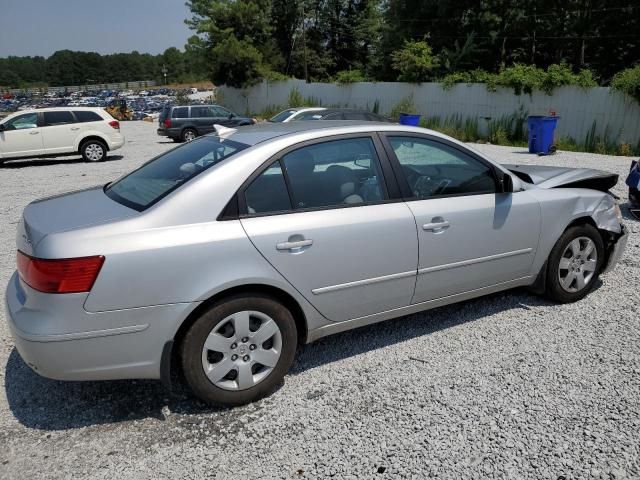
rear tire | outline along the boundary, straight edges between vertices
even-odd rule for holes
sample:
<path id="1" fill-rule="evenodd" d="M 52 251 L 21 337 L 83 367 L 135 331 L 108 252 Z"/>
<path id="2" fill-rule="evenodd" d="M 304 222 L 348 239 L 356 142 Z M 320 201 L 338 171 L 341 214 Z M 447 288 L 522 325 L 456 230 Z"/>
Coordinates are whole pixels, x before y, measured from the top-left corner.
<path id="1" fill-rule="evenodd" d="M 574 302 L 583 298 L 591 291 L 598 277 L 604 262 L 605 253 L 603 240 L 597 229 L 590 224 L 569 227 L 557 241 L 549 256 L 546 277 L 546 296 L 552 300 L 561 303 L 567 303 Z"/>
<path id="2" fill-rule="evenodd" d="M 97 140 L 89 140 L 82 144 L 80 151 L 85 162 L 98 162 L 102 161 L 106 158 L 107 154 L 107 149 L 106 145 L 102 142 Z"/>
<path id="3" fill-rule="evenodd" d="M 185 379 L 194 394 L 206 403 L 229 406 L 237 406 L 255 401 L 271 393 L 280 383 L 292 364 L 297 346 L 297 332 L 295 322 L 289 310 L 283 305 L 269 296 L 257 293 L 236 295 L 213 305 L 199 317 L 187 332 L 182 342 L 180 352 Z"/>
<path id="4" fill-rule="evenodd" d="M 196 130 L 190 128 L 186 128 L 188 129 L 183 130 L 181 136 L 181 140 L 184 142 L 189 142 L 195 139 L 198 135 Z"/>

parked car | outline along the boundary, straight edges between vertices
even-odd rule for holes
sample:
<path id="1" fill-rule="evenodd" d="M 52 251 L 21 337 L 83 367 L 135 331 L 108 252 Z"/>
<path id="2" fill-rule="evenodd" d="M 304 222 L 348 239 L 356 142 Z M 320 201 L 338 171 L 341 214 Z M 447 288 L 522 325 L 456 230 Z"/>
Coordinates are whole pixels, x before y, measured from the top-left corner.
<path id="1" fill-rule="evenodd" d="M 636 219 L 640 220 L 640 164 L 637 160 L 633 160 L 630 168 L 630 172 L 626 180 L 626 183 L 629 188 L 629 211 Z"/>
<path id="2" fill-rule="evenodd" d="M 214 125 L 217 124 L 228 127 L 234 127 L 254 124 L 255 120 L 251 118 L 243 117 L 237 115 L 233 112 L 219 105 L 192 105 L 190 106 L 166 106 L 160 114 L 159 121 L 158 135 L 168 137 L 177 142 L 190 141 L 200 136 L 214 131 Z"/>
<path id="3" fill-rule="evenodd" d="M 81 154 L 85 161 L 94 162 L 105 160 L 108 151 L 116 150 L 124 145 L 125 139 L 121 133 L 119 123 L 105 111 L 99 108 L 74 107 L 70 108 L 50 108 L 35 110 L 24 110 L 8 116 L 0 124 L 0 163 L 9 160 L 24 158 L 41 158 Z"/>
<path id="4" fill-rule="evenodd" d="M 300 107 L 296 108 L 290 108 L 280 112 L 267 121 L 277 123 L 281 122 L 284 123 L 296 120 L 302 115 L 311 112 L 317 113 L 326 110 L 326 108 L 320 107 Z"/>
<path id="5" fill-rule="evenodd" d="M 306 111 L 296 116 L 295 120 L 351 120 L 362 121 L 391 122 L 391 120 L 378 114 L 364 110 L 341 108 L 326 108 L 319 111 Z"/>
<path id="6" fill-rule="evenodd" d="M 205 402 L 234 406 L 255 400 L 275 389 L 291 365 L 298 345 L 353 328 L 516 287 L 528 287 L 560 303 L 578 301 L 592 289 L 600 273 L 612 269 L 624 251 L 627 237 L 617 202 L 609 192 L 618 176 L 594 170 L 528 166 L 506 167 L 450 137 L 422 128 L 392 124 L 329 122 L 264 123 L 240 129 L 219 128 L 219 136 L 208 135 L 165 153 L 108 185 L 33 202 L 26 207 L 17 227 L 18 271 L 10 279 L 6 294 L 6 315 L 20 355 L 30 367 L 43 376 L 64 380 L 144 378 L 170 380 L 172 371 L 181 371 L 192 390 Z"/>

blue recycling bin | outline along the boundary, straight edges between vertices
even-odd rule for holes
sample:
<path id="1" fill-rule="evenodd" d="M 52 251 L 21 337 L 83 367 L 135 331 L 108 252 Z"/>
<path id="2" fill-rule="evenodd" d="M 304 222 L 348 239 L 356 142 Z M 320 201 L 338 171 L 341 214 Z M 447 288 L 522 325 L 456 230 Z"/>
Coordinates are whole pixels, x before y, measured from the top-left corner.
<path id="1" fill-rule="evenodd" d="M 399 119 L 399 123 L 403 125 L 418 126 L 419 124 L 420 119 L 421 115 L 417 114 L 412 114 L 400 113 Z"/>
<path id="2" fill-rule="evenodd" d="M 558 116 L 528 116 L 528 122 L 529 152 L 532 153 L 547 155 L 552 153 L 552 148 L 554 136 L 554 132 L 559 118 Z"/>

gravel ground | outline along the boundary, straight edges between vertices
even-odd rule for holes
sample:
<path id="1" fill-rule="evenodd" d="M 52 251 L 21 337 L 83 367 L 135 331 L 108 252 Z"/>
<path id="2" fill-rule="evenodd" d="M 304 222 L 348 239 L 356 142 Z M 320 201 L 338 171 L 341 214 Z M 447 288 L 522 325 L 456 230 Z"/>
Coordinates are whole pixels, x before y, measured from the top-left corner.
<path id="1" fill-rule="evenodd" d="M 268 399 L 237 409 L 211 409 L 182 394 L 170 395 L 155 381 L 64 383 L 40 378 L 23 363 L 14 348 L 4 318 L 0 318 L 0 446 L 0 478 L 24 479 L 85 478 L 123 479 L 202 478 L 474 478 L 640 478 L 640 316 L 638 310 L 640 275 L 640 224 L 627 216 L 625 222 L 631 233 L 627 252 L 615 271 L 604 276 L 597 289 L 580 303 L 559 306 L 518 290 L 399 319 L 327 338 L 302 348 L 283 386 Z M 127 144 L 102 164 L 85 164 L 74 159 L 14 162 L 0 169 L 0 285 L 5 286 L 15 266 L 14 227 L 25 204 L 39 197 L 107 182 L 174 145 L 156 136 L 153 123 L 123 123 Z M 523 154 L 523 149 L 478 145 L 480 150 L 503 161 L 594 167 L 626 175 L 629 158 L 564 152 L 545 159 Z M 627 198 L 621 181 L 615 193 Z"/>

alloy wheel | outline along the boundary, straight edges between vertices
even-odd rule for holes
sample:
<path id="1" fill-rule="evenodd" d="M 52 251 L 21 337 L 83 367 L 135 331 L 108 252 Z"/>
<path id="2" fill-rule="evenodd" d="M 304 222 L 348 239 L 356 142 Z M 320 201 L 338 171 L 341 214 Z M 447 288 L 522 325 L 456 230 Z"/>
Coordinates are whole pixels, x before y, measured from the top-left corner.
<path id="1" fill-rule="evenodd" d="M 104 150 L 99 144 L 93 143 L 88 145 L 85 149 L 85 154 L 88 159 L 95 162 L 100 161 L 104 155 Z"/>
<path id="2" fill-rule="evenodd" d="M 187 142 L 189 142 L 195 139 L 196 138 L 196 134 L 192 131 L 191 130 L 187 130 L 184 134 L 184 140 Z"/>
<path id="3" fill-rule="evenodd" d="M 597 249 L 593 240 L 587 237 L 578 237 L 571 241 L 564 251 L 560 259 L 558 270 L 558 275 L 560 286 L 566 291 L 572 293 L 578 292 L 584 289 L 591 281 L 594 277 L 597 268 L 598 258 Z"/>
<path id="4" fill-rule="evenodd" d="M 282 334 L 276 322 L 266 314 L 256 311 L 241 311 L 228 316 L 216 325 L 206 338 L 202 351 L 202 366 L 207 377 L 215 386 L 227 390 L 243 390 L 253 387 L 262 381 L 271 373 L 278 362 L 282 351 Z"/>

